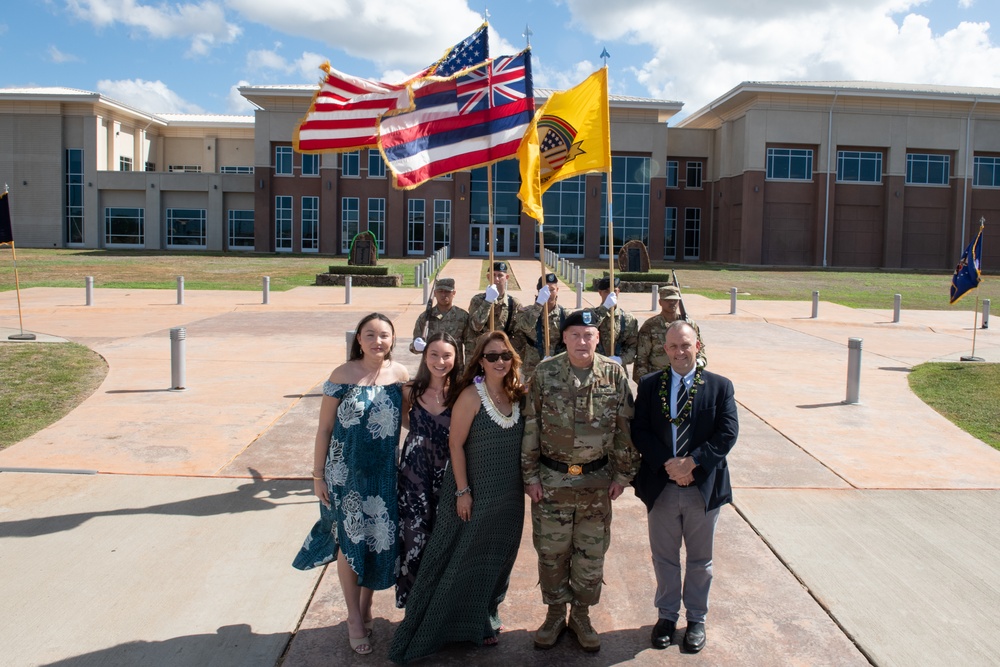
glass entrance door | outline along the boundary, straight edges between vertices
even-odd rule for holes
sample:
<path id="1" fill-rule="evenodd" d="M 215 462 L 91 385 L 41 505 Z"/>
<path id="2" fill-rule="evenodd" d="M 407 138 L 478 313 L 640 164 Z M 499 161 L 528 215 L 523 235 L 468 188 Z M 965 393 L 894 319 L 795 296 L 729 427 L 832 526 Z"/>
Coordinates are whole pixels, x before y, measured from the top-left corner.
<path id="1" fill-rule="evenodd" d="M 494 225 L 497 241 L 494 252 L 494 256 L 518 256 L 519 250 L 520 227 L 515 225 Z M 489 225 L 473 224 L 470 228 L 470 255 L 488 255 L 489 251 L 488 239 L 489 231 Z"/>

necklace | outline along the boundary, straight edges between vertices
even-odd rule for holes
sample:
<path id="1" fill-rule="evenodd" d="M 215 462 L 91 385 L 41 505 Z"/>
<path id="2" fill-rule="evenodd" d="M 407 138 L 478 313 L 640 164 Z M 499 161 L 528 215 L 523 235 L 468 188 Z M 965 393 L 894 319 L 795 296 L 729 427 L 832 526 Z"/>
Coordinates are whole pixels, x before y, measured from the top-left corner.
<path id="1" fill-rule="evenodd" d="M 383 364 L 380 364 L 374 373 L 374 377 L 371 377 L 370 381 L 366 382 L 364 386 L 376 386 Z M 371 375 L 369 372 L 369 375 L 362 378 L 362 381 L 367 380 Z"/>
<path id="2" fill-rule="evenodd" d="M 436 403 L 439 407 L 443 404 L 442 400 L 445 391 L 445 387 L 438 389 L 434 389 L 428 386 L 428 391 L 432 391 Z"/>
<path id="3" fill-rule="evenodd" d="M 519 405 L 513 402 L 511 415 L 507 416 L 500 412 L 494 402 L 486 385 L 485 381 L 474 384 L 480 396 L 483 405 L 492 421 L 502 428 L 507 429 L 511 428 L 519 421 L 520 415 Z"/>
<path id="4" fill-rule="evenodd" d="M 676 417 L 668 419 L 674 426 L 678 426 L 686 419 L 690 416 L 693 408 L 693 401 L 698 391 L 698 387 L 704 384 L 701 368 L 698 368 L 695 373 L 691 387 L 688 392 L 688 396 L 684 405 L 678 412 Z M 669 417 L 670 411 L 670 388 L 672 371 L 670 372 L 664 372 L 661 377 L 660 388 L 658 393 L 660 397 L 663 408 L 664 415 Z"/>

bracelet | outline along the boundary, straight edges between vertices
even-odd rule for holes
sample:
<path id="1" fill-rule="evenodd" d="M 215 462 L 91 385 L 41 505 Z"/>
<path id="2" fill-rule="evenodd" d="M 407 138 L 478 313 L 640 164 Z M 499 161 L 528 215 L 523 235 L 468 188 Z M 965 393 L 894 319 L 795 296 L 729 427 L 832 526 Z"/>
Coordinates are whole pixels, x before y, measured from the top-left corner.
<path id="1" fill-rule="evenodd" d="M 467 494 L 471 494 L 471 486 L 467 486 L 463 489 L 455 492 L 455 497 L 461 497 Z"/>
<path id="2" fill-rule="evenodd" d="M 312 477 L 313 480 L 322 480 L 326 479 L 322 476 L 318 476 L 314 475 Z"/>

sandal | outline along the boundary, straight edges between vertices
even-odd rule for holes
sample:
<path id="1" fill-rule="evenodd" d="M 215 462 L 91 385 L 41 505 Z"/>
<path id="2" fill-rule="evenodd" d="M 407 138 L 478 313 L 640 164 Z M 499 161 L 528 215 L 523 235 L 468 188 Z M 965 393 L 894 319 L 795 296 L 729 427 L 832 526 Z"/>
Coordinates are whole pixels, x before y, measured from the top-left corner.
<path id="1" fill-rule="evenodd" d="M 373 633 L 374 620 L 364 621 L 364 626 L 367 633 L 367 637 L 371 637 Z"/>
<path id="2" fill-rule="evenodd" d="M 496 636 L 488 637 L 484 638 L 483 642 L 483 646 L 490 647 L 494 647 L 498 645 L 499 641 L 499 637 L 495 635 Z"/>
<path id="3" fill-rule="evenodd" d="M 373 649 L 368 636 L 366 635 L 365 637 L 357 638 L 348 637 L 352 650 L 359 655 L 367 655 L 372 653 Z"/>

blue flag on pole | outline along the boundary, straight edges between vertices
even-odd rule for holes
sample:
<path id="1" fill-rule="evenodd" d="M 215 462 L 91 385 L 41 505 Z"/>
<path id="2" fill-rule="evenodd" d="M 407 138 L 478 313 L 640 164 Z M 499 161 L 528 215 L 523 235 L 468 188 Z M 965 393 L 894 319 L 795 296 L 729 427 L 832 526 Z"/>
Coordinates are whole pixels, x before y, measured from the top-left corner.
<path id="1" fill-rule="evenodd" d="M 978 287 L 981 281 L 981 260 L 983 231 L 984 227 L 981 223 L 980 229 L 976 237 L 965 250 L 952 278 L 950 293 L 950 304 L 956 303 L 968 292 Z"/>
<path id="2" fill-rule="evenodd" d="M 2 192 L 0 195 L 0 245 L 4 244 L 13 243 L 12 225 L 9 206 L 8 192 Z"/>

